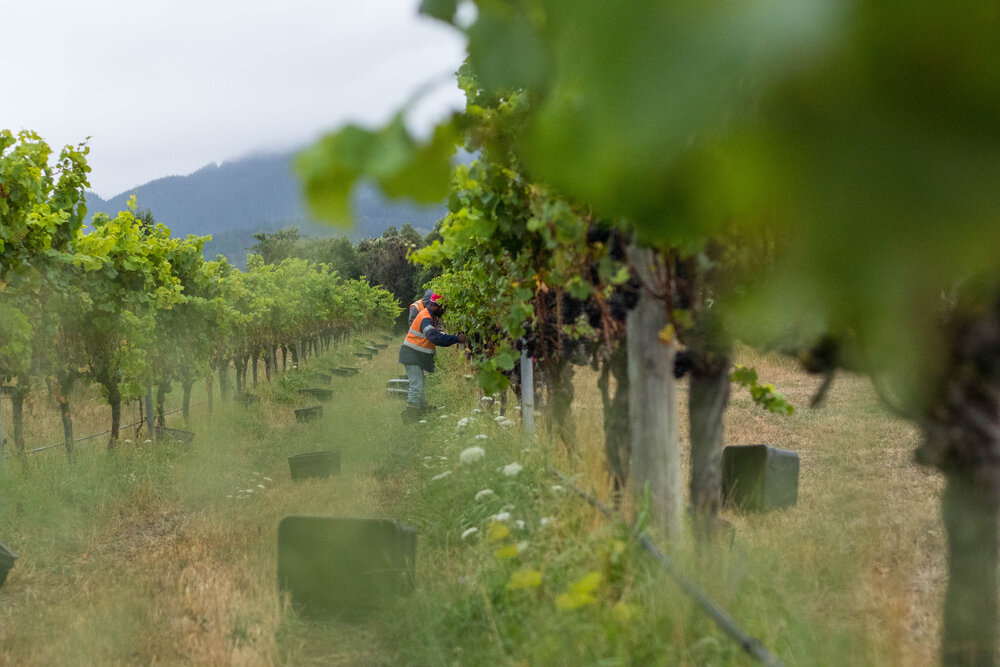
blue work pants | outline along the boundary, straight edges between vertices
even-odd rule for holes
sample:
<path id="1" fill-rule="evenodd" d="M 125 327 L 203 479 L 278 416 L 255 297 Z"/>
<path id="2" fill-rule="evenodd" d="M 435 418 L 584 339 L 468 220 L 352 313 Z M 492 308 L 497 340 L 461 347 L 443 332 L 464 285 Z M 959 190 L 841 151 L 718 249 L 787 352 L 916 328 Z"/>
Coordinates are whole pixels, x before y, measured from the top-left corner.
<path id="1" fill-rule="evenodd" d="M 409 388 L 407 398 L 407 407 L 422 408 L 426 406 L 425 387 L 425 381 L 424 372 L 420 365 L 413 364 L 406 364 L 404 365 L 409 383 Z"/>

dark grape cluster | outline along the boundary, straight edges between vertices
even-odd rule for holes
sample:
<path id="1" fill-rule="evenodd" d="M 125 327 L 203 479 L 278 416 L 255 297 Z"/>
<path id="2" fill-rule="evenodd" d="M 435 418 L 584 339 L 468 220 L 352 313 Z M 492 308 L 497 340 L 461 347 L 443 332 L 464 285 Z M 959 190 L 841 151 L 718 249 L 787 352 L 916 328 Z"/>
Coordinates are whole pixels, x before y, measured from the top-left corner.
<path id="1" fill-rule="evenodd" d="M 675 354 L 673 371 L 673 375 L 676 379 L 680 379 L 690 371 L 694 363 L 694 353 L 689 350 L 680 350 Z"/>
<path id="2" fill-rule="evenodd" d="M 567 292 L 563 292 L 561 300 L 562 314 L 563 323 L 575 323 L 583 311 L 585 306 L 585 302 L 575 298 Z"/>
<path id="3" fill-rule="evenodd" d="M 611 228 L 606 228 L 596 225 L 592 225 L 587 231 L 586 242 L 592 245 L 598 243 L 607 243 L 612 234 Z"/>
<path id="4" fill-rule="evenodd" d="M 599 329 L 602 324 L 602 310 L 599 304 L 594 299 L 590 299 L 585 302 L 584 310 L 586 314 L 589 326 L 595 329 Z"/>
<path id="5" fill-rule="evenodd" d="M 608 300 L 608 306 L 611 317 L 620 322 L 624 322 L 628 311 L 632 310 L 638 302 L 640 283 L 633 277 L 630 281 L 618 287 L 611 295 Z"/>
<path id="6" fill-rule="evenodd" d="M 626 257 L 626 252 L 625 250 L 627 241 L 621 231 L 615 228 L 610 237 L 609 250 L 609 255 L 612 260 L 619 262 L 625 261 Z"/>
<path id="7" fill-rule="evenodd" d="M 537 341 L 533 334 L 530 331 L 529 334 L 518 340 L 517 347 L 518 350 L 524 350 L 528 356 L 534 358 L 538 356 L 539 351 Z"/>

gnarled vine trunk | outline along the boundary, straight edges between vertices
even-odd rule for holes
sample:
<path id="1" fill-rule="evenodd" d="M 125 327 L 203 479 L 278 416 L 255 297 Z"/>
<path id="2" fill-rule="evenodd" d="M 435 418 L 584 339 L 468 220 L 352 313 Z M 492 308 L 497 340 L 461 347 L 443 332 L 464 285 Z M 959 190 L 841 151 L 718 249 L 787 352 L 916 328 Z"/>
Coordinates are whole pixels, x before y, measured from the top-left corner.
<path id="1" fill-rule="evenodd" d="M 24 401 L 30 392 L 29 379 L 25 376 L 18 376 L 18 383 L 15 387 L 11 395 L 12 407 L 12 422 L 13 436 L 15 447 L 18 453 L 22 455 L 25 453 L 25 445 L 23 427 L 23 407 Z"/>
<path id="2" fill-rule="evenodd" d="M 697 527 L 710 527 L 718 515 L 722 501 L 722 455 L 724 430 L 723 418 L 730 396 L 729 368 L 731 363 L 728 356 L 709 352 L 695 353 L 695 358 L 690 370 L 689 401 L 691 456 L 690 500 Z"/>
<path id="3" fill-rule="evenodd" d="M 219 365 L 218 371 L 219 377 L 219 385 L 220 396 L 223 401 L 229 400 L 229 376 L 228 374 L 229 360 L 224 358 Z"/>
<path id="4" fill-rule="evenodd" d="M 214 375 L 211 370 L 205 377 L 205 382 L 207 406 L 208 413 L 211 414 L 214 409 Z"/>
<path id="5" fill-rule="evenodd" d="M 158 426 L 165 427 L 165 395 L 171 391 L 171 384 L 168 382 L 161 382 L 157 384 L 156 403 L 156 422 Z"/>
<path id="6" fill-rule="evenodd" d="M 562 442 L 567 451 L 571 453 L 576 451 L 575 441 L 576 437 L 575 428 L 572 411 L 572 404 L 574 395 L 573 378 L 575 373 L 572 363 L 564 357 L 558 355 L 549 359 L 547 364 L 548 392 L 549 398 L 548 405 L 550 417 L 547 423 L 549 432 L 555 434 Z"/>
<path id="7" fill-rule="evenodd" d="M 238 357 L 236 369 L 237 375 L 237 393 L 241 396 L 247 393 L 247 367 L 249 360 L 249 355 Z"/>
<path id="8" fill-rule="evenodd" d="M 939 468 L 945 475 L 946 485 L 942 498 L 942 516 L 947 536 L 949 577 L 945 601 L 942 643 L 942 662 L 947 665 L 993 665 L 997 664 L 998 614 L 998 520 L 1000 516 L 1000 338 L 1000 304 L 994 304 L 994 309 L 953 321 L 955 330 L 946 335 L 951 347 L 942 377 L 927 406 L 923 428 L 925 439 L 917 453 L 919 461 Z"/>
<path id="9" fill-rule="evenodd" d="M 605 360 L 598 383 L 601 392 L 604 411 L 605 453 L 613 485 L 613 501 L 616 506 L 620 505 L 627 484 L 630 455 L 630 442 L 628 364 L 626 344 L 623 342 L 616 345 L 609 358 Z M 611 377 L 615 380 L 615 388 L 612 396 L 610 384 Z"/>
<path id="10" fill-rule="evenodd" d="M 114 450 L 118 443 L 120 436 L 121 414 L 121 393 L 117 382 L 113 381 L 105 385 L 108 395 L 108 402 L 111 408 L 111 427 L 107 449 Z"/>
<path id="11" fill-rule="evenodd" d="M 56 401 L 60 415 L 64 434 L 64 444 L 68 458 L 73 461 L 74 455 L 73 424 L 71 414 L 70 397 L 75 380 L 73 374 L 60 373 L 51 385 Z"/>
<path id="12" fill-rule="evenodd" d="M 995 480 L 982 480 L 976 475 L 951 472 L 946 475 L 946 485 L 942 498 L 942 515 L 946 529 L 949 577 L 945 601 L 943 639 L 943 663 L 947 665 L 996 665 L 996 653 L 998 609 L 997 605 L 998 513 L 1000 509 L 1000 491 Z"/>
<path id="13" fill-rule="evenodd" d="M 190 423 L 190 399 L 194 381 L 192 380 L 186 380 L 182 382 L 182 414 L 183 420 L 186 425 Z"/>

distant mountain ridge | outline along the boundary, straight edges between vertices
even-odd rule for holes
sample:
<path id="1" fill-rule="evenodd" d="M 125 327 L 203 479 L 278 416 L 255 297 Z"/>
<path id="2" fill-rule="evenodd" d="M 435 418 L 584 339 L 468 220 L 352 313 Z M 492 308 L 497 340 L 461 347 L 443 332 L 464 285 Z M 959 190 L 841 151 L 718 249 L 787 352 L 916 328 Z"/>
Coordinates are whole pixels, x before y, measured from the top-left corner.
<path id="1" fill-rule="evenodd" d="M 262 231 L 269 232 L 288 227 L 297 227 L 302 235 L 311 237 L 346 236 L 353 240 L 380 236 L 387 228 L 408 223 L 423 233 L 428 233 L 446 212 L 445 205 L 424 206 L 388 200 L 374 186 L 366 184 L 357 188 L 354 197 L 355 227 L 350 229 L 320 223 L 309 218 L 298 181 L 291 167 L 293 152 L 250 155 L 241 159 L 208 165 L 189 175 L 164 177 L 134 188 L 105 201 L 94 192 L 86 192 L 88 218 L 100 211 L 112 216 L 127 208 L 128 198 L 135 194 L 138 207 L 150 209 L 157 220 L 170 228 L 175 236 L 212 234 L 214 240 L 205 246 L 205 256 L 210 259 L 221 253 L 235 265 L 244 266 L 247 249 L 254 244 L 253 234 Z"/>

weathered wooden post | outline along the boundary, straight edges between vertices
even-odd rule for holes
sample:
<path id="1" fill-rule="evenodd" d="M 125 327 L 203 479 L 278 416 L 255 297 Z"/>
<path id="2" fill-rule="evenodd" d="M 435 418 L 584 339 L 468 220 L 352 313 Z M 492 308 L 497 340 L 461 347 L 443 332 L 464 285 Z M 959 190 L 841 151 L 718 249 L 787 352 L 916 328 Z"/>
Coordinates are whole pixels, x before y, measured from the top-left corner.
<path id="1" fill-rule="evenodd" d="M 667 309 L 663 299 L 667 288 L 665 260 L 654 250 L 633 246 L 628 249 L 632 270 L 642 285 L 636 307 L 626 315 L 629 392 L 629 415 L 631 427 L 631 449 L 630 470 L 637 499 L 640 503 L 648 489 L 650 516 L 671 540 L 682 537 L 682 510 L 677 395 L 673 372 L 675 349 L 672 337 L 663 335 L 668 323 Z"/>

